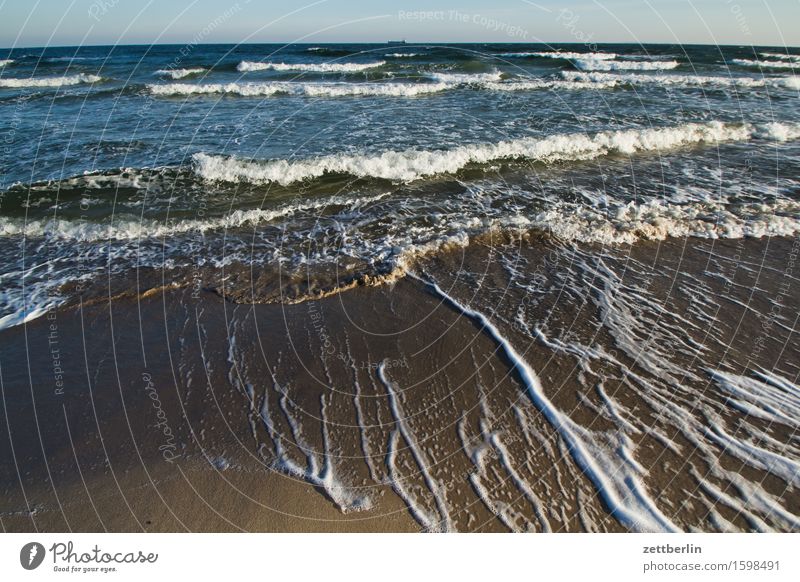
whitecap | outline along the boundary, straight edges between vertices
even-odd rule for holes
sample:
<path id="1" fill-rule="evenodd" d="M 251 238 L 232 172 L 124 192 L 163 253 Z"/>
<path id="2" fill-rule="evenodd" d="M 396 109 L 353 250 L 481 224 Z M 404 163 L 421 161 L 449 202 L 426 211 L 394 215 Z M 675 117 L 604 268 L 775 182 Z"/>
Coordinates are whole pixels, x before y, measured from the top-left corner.
<path id="1" fill-rule="evenodd" d="M 103 80 L 100 76 L 80 73 L 80 74 L 58 77 L 29 78 L 25 79 L 19 78 L 0 78 L 0 87 L 11 88 L 40 87 L 57 87 L 74 85 L 86 83 L 95 83 Z"/>
<path id="2" fill-rule="evenodd" d="M 326 73 L 331 72 L 359 72 L 385 65 L 385 61 L 381 61 L 370 63 L 284 63 L 242 61 L 237 66 L 237 70 L 241 72 L 248 72 L 268 70 L 280 71 L 291 71 L 314 72 Z"/>
<path id="3" fill-rule="evenodd" d="M 162 69 L 158 70 L 153 74 L 168 77 L 175 79 L 181 79 L 190 76 L 204 73 L 207 70 L 203 68 L 182 68 L 180 69 Z"/>
<path id="4" fill-rule="evenodd" d="M 453 174 L 471 164 L 483 164 L 504 159 L 523 159 L 543 162 L 589 159 L 613 153 L 630 155 L 639 152 L 664 150 L 694 144 L 749 140 L 754 137 L 764 137 L 778 140 L 789 139 L 799 130 L 797 124 L 771 124 L 763 126 L 711 122 L 703 124 L 692 123 L 669 127 L 599 132 L 595 134 L 578 133 L 549 135 L 541 138 L 526 138 L 492 143 L 464 145 L 453 149 L 435 150 L 412 149 L 360 155 L 338 154 L 305 160 L 291 161 L 284 159 L 265 161 L 250 161 L 201 153 L 194 156 L 195 172 L 204 179 L 232 182 L 271 183 L 286 185 L 332 173 L 402 182 L 407 182 L 438 174 Z"/>

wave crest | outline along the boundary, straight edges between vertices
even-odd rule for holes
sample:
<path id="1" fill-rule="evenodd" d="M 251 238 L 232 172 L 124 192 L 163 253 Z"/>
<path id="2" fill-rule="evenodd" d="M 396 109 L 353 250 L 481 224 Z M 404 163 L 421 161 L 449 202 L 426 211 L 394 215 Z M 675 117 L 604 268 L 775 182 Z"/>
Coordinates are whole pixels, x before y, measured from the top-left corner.
<path id="1" fill-rule="evenodd" d="M 796 55 L 783 53 L 776 53 L 764 52 L 759 54 L 766 58 L 775 58 L 783 60 L 789 60 L 800 61 L 800 55 Z"/>
<path id="2" fill-rule="evenodd" d="M 770 124 L 758 126 L 712 122 L 704 124 L 686 124 L 673 127 L 599 132 L 595 134 L 557 134 L 541 138 L 526 138 L 489 144 L 477 144 L 461 146 L 453 149 L 428 151 L 415 149 L 400 151 L 388 151 L 373 155 L 348 155 L 340 154 L 292 162 L 284 159 L 263 162 L 242 160 L 230 157 L 200 153 L 193 155 L 194 170 L 201 178 L 212 181 L 245 182 L 260 184 L 277 183 L 284 186 L 304 180 L 319 178 L 327 174 L 338 174 L 400 182 L 409 182 L 432 175 L 456 173 L 469 165 L 490 163 L 506 159 L 522 159 L 540 162 L 590 159 L 613 153 L 629 155 L 639 152 L 656 151 L 694 144 L 747 140 L 756 137 L 781 141 L 796 138 L 800 135 L 800 124 Z"/>
<path id="3" fill-rule="evenodd" d="M 449 89 L 450 85 L 443 83 L 310 83 L 270 82 L 254 83 L 225 83 L 187 84 L 177 83 L 148 85 L 148 89 L 152 94 L 162 96 L 182 96 L 220 94 L 253 97 L 265 97 L 277 95 L 302 95 L 314 97 L 379 96 L 394 97 L 413 97 L 435 93 Z"/>
<path id="4" fill-rule="evenodd" d="M 190 76 L 202 74 L 206 72 L 206 69 L 202 68 L 183 68 L 179 69 L 163 69 L 157 70 L 154 74 L 171 78 L 175 80 L 185 78 Z"/>
<path id="5" fill-rule="evenodd" d="M 563 79 L 575 82 L 598 83 L 607 85 L 611 83 L 618 84 L 641 84 L 693 86 L 704 86 L 758 88 L 770 86 L 777 88 L 800 89 L 800 76 L 795 76 L 767 78 L 688 75 L 673 74 L 659 75 L 635 74 L 618 74 L 598 72 L 587 72 L 563 71 L 561 75 Z"/>
<path id="6" fill-rule="evenodd" d="M 278 63 L 264 62 L 242 61 L 237 66 L 237 70 L 241 72 L 250 72 L 268 70 L 281 71 L 291 71 L 314 72 L 326 73 L 331 72 L 359 72 L 374 68 L 377 68 L 385 65 L 386 61 L 380 61 L 372 63 Z"/>
<path id="7" fill-rule="evenodd" d="M 732 59 L 731 62 L 736 65 L 748 67 L 759 68 L 800 69 L 800 62 L 782 61 L 770 61 L 746 59 Z"/>
<path id="8" fill-rule="evenodd" d="M 635 70 L 644 71 L 667 70 L 675 69 L 680 65 L 676 60 L 668 61 L 622 61 L 603 59 L 590 58 L 588 59 L 577 59 L 574 64 L 580 69 L 584 71 L 620 71 Z"/>

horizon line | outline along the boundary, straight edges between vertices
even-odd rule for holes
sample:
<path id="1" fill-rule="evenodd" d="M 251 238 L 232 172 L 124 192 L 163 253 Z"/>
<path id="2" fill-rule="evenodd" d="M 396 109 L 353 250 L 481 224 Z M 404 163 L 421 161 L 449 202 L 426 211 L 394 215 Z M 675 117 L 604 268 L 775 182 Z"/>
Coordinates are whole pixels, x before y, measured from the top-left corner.
<path id="1" fill-rule="evenodd" d="M 357 45 L 386 46 L 399 41 L 342 41 L 308 42 L 276 41 L 266 42 L 210 42 L 196 43 L 188 42 L 173 42 L 131 43 L 120 44 L 112 43 L 98 43 L 55 45 L 20 45 L 13 47 L 0 47 L 0 51 L 11 51 L 25 49 L 70 49 L 114 47 L 143 47 L 166 46 L 240 46 L 263 45 L 305 46 L 334 45 Z M 691 46 L 714 47 L 800 49 L 800 45 L 764 44 L 727 44 L 663 42 L 623 42 L 605 41 L 592 43 L 556 41 L 513 41 L 509 42 L 495 41 L 450 42 L 446 41 L 403 41 L 405 46 L 479 45 L 562 45 L 594 47 L 606 45 L 650 46 L 678 46 L 682 47 Z"/>

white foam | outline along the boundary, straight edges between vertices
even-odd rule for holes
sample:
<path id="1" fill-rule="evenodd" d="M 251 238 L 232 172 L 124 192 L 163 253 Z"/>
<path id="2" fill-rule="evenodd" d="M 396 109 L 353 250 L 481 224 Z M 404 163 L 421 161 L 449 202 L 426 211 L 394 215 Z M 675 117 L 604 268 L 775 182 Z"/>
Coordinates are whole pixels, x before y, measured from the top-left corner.
<path id="1" fill-rule="evenodd" d="M 303 95 L 315 97 L 376 96 L 397 97 L 413 97 L 435 93 L 449 89 L 450 85 L 443 83 L 323 83 L 255 82 L 253 83 L 229 83 L 189 84 L 177 83 L 148 85 L 148 89 L 152 94 L 162 96 L 182 96 L 218 94 L 251 97 L 266 97 L 278 95 Z"/>
<path id="2" fill-rule="evenodd" d="M 416 438 L 400 403 L 397 386 L 386 375 L 385 361 L 379 365 L 377 372 L 378 377 L 386 389 L 389 406 L 399 433 L 406 442 L 407 446 L 419 469 L 422 477 L 433 497 L 440 519 L 438 520 L 439 528 L 445 531 L 452 531 L 453 525 L 444 494 L 444 490 L 442 486 L 433 476 L 429 467 L 430 463 L 427 456 L 417 442 Z"/>
<path id="3" fill-rule="evenodd" d="M 772 78 L 735 77 L 725 76 L 679 75 L 678 74 L 660 75 L 636 74 L 614 74 L 598 72 L 587 72 L 563 71 L 561 74 L 564 79 L 572 81 L 601 83 L 605 84 L 613 82 L 621 84 L 625 83 L 637 85 L 641 84 L 697 86 L 741 87 L 754 88 L 770 86 L 774 87 L 795 89 L 800 88 L 800 77 L 795 76 Z"/>
<path id="4" fill-rule="evenodd" d="M 499 82 L 503 76 L 502 72 L 496 70 L 490 73 L 480 73 L 468 74 L 460 73 L 438 72 L 429 73 L 428 76 L 440 82 L 459 85 L 481 84 L 495 82 Z"/>
<path id="5" fill-rule="evenodd" d="M 733 59 L 731 62 L 737 65 L 749 67 L 762 68 L 794 69 L 795 68 L 800 69 L 800 63 L 783 61 L 769 61 L 745 59 Z"/>
<path id="6" fill-rule="evenodd" d="M 717 370 L 708 370 L 710 375 L 721 389 L 728 395 L 735 407 L 759 418 L 793 427 L 800 423 L 800 387 L 775 374 L 761 373 L 759 379 L 737 375 Z"/>
<path id="7" fill-rule="evenodd" d="M 291 475 L 304 480 L 324 490 L 327 495 L 338 507 L 344 513 L 369 510 L 373 504 L 372 500 L 367 496 L 359 494 L 357 489 L 343 484 L 336 476 L 336 471 L 332 461 L 332 455 L 326 419 L 326 413 L 327 403 L 324 395 L 320 397 L 321 405 L 320 413 L 323 438 L 322 465 L 318 460 L 313 447 L 303 439 L 300 426 L 293 414 L 289 410 L 288 397 L 285 391 L 281 401 L 281 405 L 291 429 L 294 438 L 299 449 L 305 452 L 307 462 L 306 467 L 302 467 L 294 461 L 283 451 L 283 455 L 276 458 L 274 467 Z"/>
<path id="8" fill-rule="evenodd" d="M 784 77 L 780 79 L 774 80 L 771 83 L 775 86 L 798 90 L 800 90 L 800 76 L 792 76 L 790 77 Z"/>
<path id="9" fill-rule="evenodd" d="M 472 320 L 497 343 L 521 381 L 531 401 L 563 439 L 576 463 L 591 480 L 613 515 L 624 525 L 632 530 L 654 532 L 675 532 L 680 531 L 659 509 L 649 495 L 641 479 L 643 469 L 631 459 L 632 442 L 626 437 L 622 437 L 616 449 L 609 450 L 595 434 L 576 423 L 567 415 L 561 412 L 546 396 L 539 377 L 496 326 L 482 313 L 466 306 L 445 292 L 435 283 L 427 283 L 442 300 L 464 316 Z"/>
<path id="10" fill-rule="evenodd" d="M 452 149 L 428 151 L 416 149 L 386 152 L 370 155 L 353 155 L 339 154 L 298 161 L 280 160 L 257 162 L 200 153 L 194 156 L 195 172 L 204 179 L 232 182 L 277 183 L 284 185 L 329 174 L 346 174 L 356 177 L 369 177 L 407 183 L 431 175 L 455 173 L 471 164 L 481 164 L 506 159 L 522 159 L 544 162 L 590 159 L 613 153 L 631 155 L 638 152 L 659 151 L 695 144 L 713 144 L 729 141 L 744 141 L 756 136 L 780 135 L 780 126 L 760 127 L 711 122 L 703 124 L 686 124 L 672 127 L 599 132 L 595 134 L 556 134 L 540 138 L 528 138 L 485 144 L 469 144 Z M 797 124 L 786 125 L 785 135 L 795 135 Z"/>
<path id="11" fill-rule="evenodd" d="M 800 138 L 800 124 L 785 124 L 774 122 L 765 124 L 757 129 L 757 133 L 760 137 L 764 137 L 783 142 Z"/>
<path id="12" fill-rule="evenodd" d="M 0 59 L 0 67 L 2 67 L 10 64 L 14 62 L 13 59 Z"/>
<path id="13" fill-rule="evenodd" d="M 325 73 L 330 72 L 359 72 L 385 65 L 385 61 L 381 61 L 370 63 L 280 63 L 264 62 L 242 61 L 237 66 L 237 70 L 241 72 L 248 72 L 268 70 L 281 71 L 292 71 L 315 72 Z"/>
<path id="14" fill-rule="evenodd" d="M 0 330 L 15 326 L 27 322 L 32 321 L 42 316 L 50 310 L 58 306 L 59 302 L 52 300 L 43 305 L 36 305 L 31 309 L 26 311 L 23 305 L 18 311 L 0 317 Z"/>
<path id="15" fill-rule="evenodd" d="M 765 52 L 760 54 L 761 56 L 767 58 L 775 58 L 779 59 L 786 60 L 800 61 L 800 55 L 794 55 L 783 53 L 773 53 Z"/>
<path id="16" fill-rule="evenodd" d="M 571 60 L 580 59 L 605 60 L 612 60 L 617 58 L 617 55 L 613 53 L 589 53 L 569 52 L 547 51 L 541 52 L 513 52 L 501 53 L 496 56 L 518 58 L 536 57 Z"/>
<path id="17" fill-rule="evenodd" d="M 726 208 L 721 204 L 696 204 L 678 205 L 653 201 L 640 204 L 620 203 L 610 205 L 608 212 L 588 207 L 555 208 L 542 212 L 529 221 L 529 226 L 545 229 L 564 240 L 605 244 L 632 244 L 640 240 L 664 240 L 669 237 L 692 237 L 715 239 L 761 238 L 767 236 L 794 236 L 800 232 L 800 204 L 784 201 L 769 205 L 759 204 L 743 204 L 735 208 Z M 777 214 L 785 212 L 790 216 Z"/>
<path id="18" fill-rule="evenodd" d="M 293 94 L 301 87 L 286 83 L 219 83 L 197 84 L 169 83 L 171 84 L 153 84 L 146 86 L 152 94 L 162 96 L 180 96 L 218 94 L 231 94 L 243 96 L 270 96 L 278 94 Z"/>
<path id="19" fill-rule="evenodd" d="M 384 56 L 394 58 L 412 58 L 417 57 L 422 55 L 419 53 L 391 53 Z"/>
<path id="20" fill-rule="evenodd" d="M 670 70 L 678 67 L 679 63 L 675 61 L 620 61 L 605 59 L 588 58 L 586 59 L 577 59 L 574 64 L 580 69 L 586 71 L 617 71 L 636 70 L 643 71 Z"/>
<path id="21" fill-rule="evenodd" d="M 345 83 L 337 84 L 308 84 L 303 87 L 303 93 L 308 96 L 317 97 L 346 97 L 353 96 L 376 97 L 415 97 L 438 93 L 450 89 L 451 85 L 444 83 L 363 83 L 359 84 Z"/>
<path id="22" fill-rule="evenodd" d="M 498 462 L 508 474 L 519 491 L 523 494 L 530 504 L 544 532 L 552 532 L 552 527 L 547 519 L 545 509 L 546 505 L 533 490 L 528 482 L 517 470 L 513 462 L 511 453 L 502 441 L 499 433 L 487 430 L 487 424 L 482 417 L 480 425 L 483 441 L 470 452 L 464 432 L 464 417 L 458 425 L 458 431 L 463 448 L 467 452 L 482 475 L 486 473 L 484 460 L 488 446 L 492 446 L 496 453 Z M 481 391 L 480 406 L 486 417 L 490 417 L 489 408 L 482 390 Z M 483 499 L 488 497 L 485 488 L 480 487 L 479 483 L 473 482 Z M 506 517 L 506 522 L 513 531 L 520 531 L 520 528 L 514 526 L 514 522 Z M 476 479 L 478 475 L 473 475 Z"/>
<path id="23" fill-rule="evenodd" d="M 488 90 L 509 92 L 520 91 L 543 90 L 592 90 L 607 89 L 617 87 L 619 83 L 613 80 L 602 82 L 580 81 L 574 81 L 555 79 L 533 79 L 529 80 L 481 83 L 481 86 Z"/>
<path id="24" fill-rule="evenodd" d="M 203 68 L 182 68 L 180 69 L 162 69 L 155 71 L 154 75 L 159 75 L 169 77 L 173 79 L 181 79 L 193 75 L 201 74 L 207 71 Z"/>
<path id="25" fill-rule="evenodd" d="M 0 87 L 14 88 L 35 87 L 55 87 L 75 85 L 85 83 L 96 83 L 103 79 L 99 76 L 80 73 L 75 75 L 67 75 L 60 77 L 54 77 L 32 78 L 25 79 L 19 78 L 0 78 Z"/>
<path id="26" fill-rule="evenodd" d="M 398 442 L 400 436 L 398 430 L 393 430 L 390 435 L 387 451 L 387 458 L 386 463 L 390 482 L 393 488 L 406 505 L 412 515 L 427 531 L 432 532 L 437 531 L 439 522 L 436 516 L 423 507 L 410 487 L 406 487 L 404 478 L 400 476 L 397 464 Z"/>
<path id="27" fill-rule="evenodd" d="M 763 478 L 743 478 L 740 470 L 729 471 L 721 464 L 720 449 L 749 465 L 779 477 L 794 487 L 800 480 L 796 439 L 778 440 L 779 431 L 772 423 L 781 423 L 794 432 L 798 425 L 800 387 L 774 373 L 756 373 L 757 379 L 711 370 L 707 370 L 722 389 L 722 398 L 714 394 L 715 387 L 695 383 L 705 380 L 674 358 L 677 353 L 702 362 L 708 356 L 694 351 L 695 342 L 687 331 L 705 332 L 703 323 L 682 317 L 680 311 L 649 294 L 645 286 L 626 281 L 624 273 L 651 273 L 649 266 L 618 254 L 609 262 L 604 254 L 575 252 L 570 249 L 569 280 L 561 284 L 582 298 L 590 298 L 599 309 L 598 319 L 614 340 L 615 349 L 620 349 L 635 363 L 630 368 L 596 343 L 597 333 L 593 330 L 586 346 L 571 335 L 566 341 L 547 337 L 538 327 L 531 334 L 548 348 L 575 356 L 582 372 L 591 376 L 581 381 L 588 387 L 607 374 L 590 362 L 595 360 L 609 362 L 658 416 L 673 427 L 676 436 L 682 434 L 699 465 L 693 463 L 688 471 L 711 502 L 720 501 L 748 520 L 755 529 L 766 531 L 785 526 L 796 529 L 800 520 L 785 507 L 786 500 L 768 493 L 763 486 Z M 653 430 L 658 423 L 642 422 L 639 404 L 626 410 L 638 428 L 661 440 Z M 665 445 L 684 458 L 687 449 L 667 441 Z M 630 434 L 635 427 L 624 428 L 628 421 L 615 419 L 615 425 Z M 764 423 L 751 423 L 748 414 L 770 422 L 764 430 Z M 769 515 L 773 526 L 762 520 Z M 720 402 L 729 410 L 720 411 Z M 708 309 L 719 312 L 715 304 Z"/>

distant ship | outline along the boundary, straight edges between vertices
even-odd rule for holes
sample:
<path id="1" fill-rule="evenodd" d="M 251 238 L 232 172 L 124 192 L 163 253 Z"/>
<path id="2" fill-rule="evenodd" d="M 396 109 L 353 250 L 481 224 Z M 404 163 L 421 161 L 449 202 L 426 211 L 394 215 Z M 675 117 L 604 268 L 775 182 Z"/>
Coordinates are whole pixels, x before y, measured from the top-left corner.
<path id="1" fill-rule="evenodd" d="M 387 44 L 390 46 L 396 46 L 405 45 L 406 43 L 406 41 L 405 40 L 401 40 L 395 41 L 390 40 Z"/>

